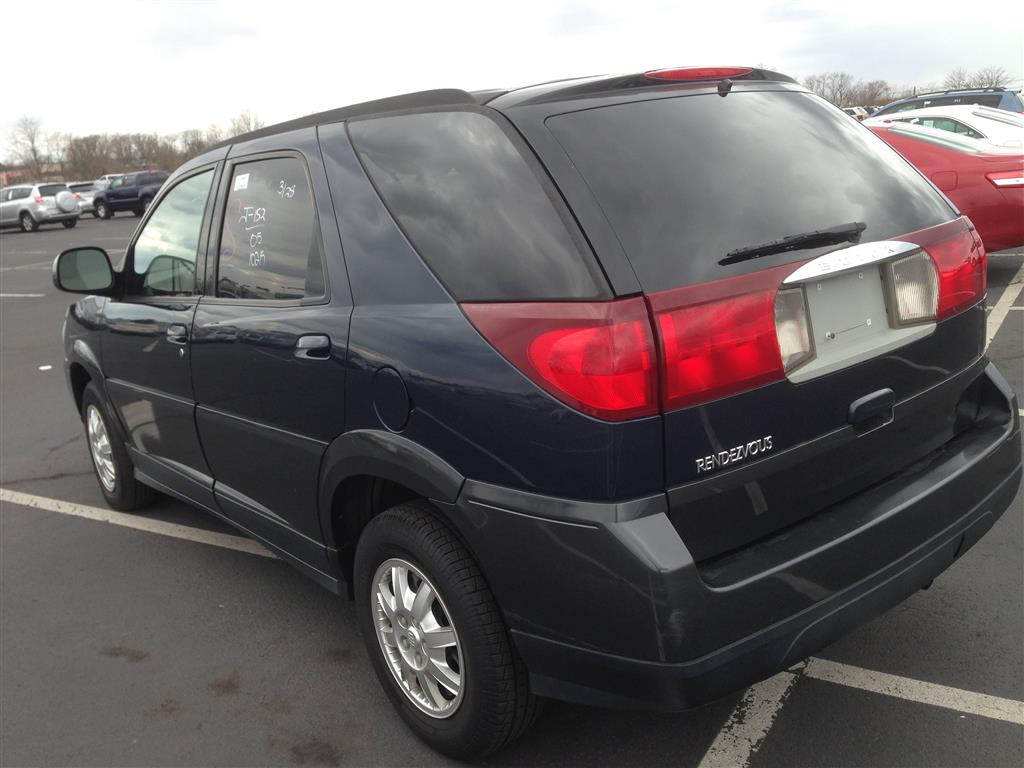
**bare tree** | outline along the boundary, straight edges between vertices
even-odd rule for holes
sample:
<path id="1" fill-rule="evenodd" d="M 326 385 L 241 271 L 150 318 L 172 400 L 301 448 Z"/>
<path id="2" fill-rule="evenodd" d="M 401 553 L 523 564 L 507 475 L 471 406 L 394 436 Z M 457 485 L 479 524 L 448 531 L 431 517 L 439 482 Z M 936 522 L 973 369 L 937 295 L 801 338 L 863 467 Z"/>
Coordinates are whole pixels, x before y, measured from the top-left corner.
<path id="1" fill-rule="evenodd" d="M 808 76 L 804 82 L 806 87 L 837 106 L 851 106 L 856 83 L 852 75 L 845 72 L 829 72 Z"/>
<path id="2" fill-rule="evenodd" d="M 77 177 L 84 179 L 94 179 L 113 170 L 108 149 L 108 137 L 99 135 L 70 138 L 68 149 L 68 162 Z"/>
<path id="3" fill-rule="evenodd" d="M 33 179 L 39 178 L 46 159 L 43 134 L 40 121 L 36 118 L 22 116 L 17 122 L 11 134 L 10 142 L 15 160 L 27 168 Z"/>
<path id="4" fill-rule="evenodd" d="M 207 145 L 211 146 L 222 141 L 224 137 L 223 129 L 218 125 L 212 122 L 205 131 L 204 139 Z"/>
<path id="5" fill-rule="evenodd" d="M 46 152 L 50 162 L 57 163 L 60 169 L 61 178 L 66 178 L 66 168 L 68 157 L 68 152 L 71 139 L 71 135 L 59 132 L 53 132 L 46 134 L 45 140 Z"/>
<path id="6" fill-rule="evenodd" d="M 991 66 L 979 69 L 972 75 L 969 87 L 982 88 L 986 88 L 1005 87 L 1009 81 L 1009 75 L 1003 67 Z"/>
<path id="7" fill-rule="evenodd" d="M 244 110 L 236 117 L 231 120 L 229 131 L 230 136 L 237 136 L 264 127 L 263 121 L 257 116 L 248 110 Z"/>
<path id="8" fill-rule="evenodd" d="M 972 86 L 972 76 L 965 67 L 958 67 L 948 73 L 943 82 L 944 88 L 950 90 L 967 88 Z"/>

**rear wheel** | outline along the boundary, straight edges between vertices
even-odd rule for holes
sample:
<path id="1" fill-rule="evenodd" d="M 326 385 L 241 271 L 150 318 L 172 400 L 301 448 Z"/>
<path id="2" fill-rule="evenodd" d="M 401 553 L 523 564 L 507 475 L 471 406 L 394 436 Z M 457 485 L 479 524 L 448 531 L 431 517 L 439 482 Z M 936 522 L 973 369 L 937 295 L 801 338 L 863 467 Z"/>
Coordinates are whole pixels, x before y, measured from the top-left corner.
<path id="1" fill-rule="evenodd" d="M 395 506 L 373 519 L 363 532 L 356 551 L 354 580 L 359 627 L 375 670 L 391 701 L 407 725 L 435 750 L 459 759 L 477 758 L 496 751 L 520 735 L 536 719 L 541 701 L 529 692 L 527 671 L 514 649 L 496 603 L 475 561 L 452 531 L 437 516 L 429 502 L 417 501 Z"/>
<path id="2" fill-rule="evenodd" d="M 22 212 L 19 218 L 19 221 L 22 231 L 27 232 L 34 232 L 38 230 L 39 226 L 38 222 L 27 212 Z"/>
<path id="3" fill-rule="evenodd" d="M 90 383 L 85 388 L 82 401 L 82 415 L 92 463 L 102 492 L 109 506 L 117 510 L 128 511 L 139 509 L 151 503 L 156 494 L 152 489 L 137 481 L 134 476 L 134 469 L 126 448 L 117 431 L 112 428 L 113 423 L 103 402 L 94 384 Z"/>
<path id="4" fill-rule="evenodd" d="M 108 205 L 105 202 L 101 201 L 94 204 L 94 215 L 101 219 L 108 219 L 111 217 L 112 213 Z"/>
<path id="5" fill-rule="evenodd" d="M 62 220 L 62 226 L 67 229 L 73 228 L 77 225 L 78 219 L 74 218 L 75 219 L 68 219 Z"/>

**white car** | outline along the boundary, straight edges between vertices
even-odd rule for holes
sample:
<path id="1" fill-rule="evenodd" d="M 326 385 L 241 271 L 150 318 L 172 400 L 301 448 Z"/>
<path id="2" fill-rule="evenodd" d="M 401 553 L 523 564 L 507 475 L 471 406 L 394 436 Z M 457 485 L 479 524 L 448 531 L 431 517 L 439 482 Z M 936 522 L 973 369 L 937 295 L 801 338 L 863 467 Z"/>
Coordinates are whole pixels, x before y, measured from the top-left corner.
<path id="1" fill-rule="evenodd" d="M 945 131 L 981 141 L 1001 148 L 1024 148 L 1024 116 L 1005 110 L 976 105 L 951 105 L 896 112 L 864 120 L 865 125 L 883 125 L 898 122 L 907 123 L 941 131 Z"/>
<path id="2" fill-rule="evenodd" d="M 841 108 L 844 112 L 857 120 L 862 121 L 868 117 L 869 113 L 867 109 L 863 107 L 858 106 L 854 107 L 849 107 Z"/>

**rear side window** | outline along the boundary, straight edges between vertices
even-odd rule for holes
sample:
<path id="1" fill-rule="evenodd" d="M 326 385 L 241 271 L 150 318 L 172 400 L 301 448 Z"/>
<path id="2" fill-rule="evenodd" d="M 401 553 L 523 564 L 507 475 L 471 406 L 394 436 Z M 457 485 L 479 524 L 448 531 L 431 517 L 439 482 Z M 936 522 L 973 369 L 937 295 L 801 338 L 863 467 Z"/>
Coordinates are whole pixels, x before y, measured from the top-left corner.
<path id="1" fill-rule="evenodd" d="M 864 127 L 812 95 L 798 92 L 736 92 L 723 99 L 714 93 L 627 103 L 549 117 L 547 124 L 589 184 L 619 238 L 645 290 L 659 290 L 703 282 L 818 255 L 836 246 L 802 250 L 721 266 L 730 252 L 789 236 L 857 222 L 865 223 L 862 242 L 886 239 L 953 219 L 953 210 L 913 167 Z"/>
<path id="2" fill-rule="evenodd" d="M 221 235 L 218 268 L 217 297 L 265 300 L 293 300 L 322 296 L 324 292 L 320 235 L 311 192 L 304 166 L 294 156 L 247 162 L 234 166 Z"/>
<path id="3" fill-rule="evenodd" d="M 52 197 L 64 191 L 68 191 L 67 185 L 62 184 L 51 184 L 47 185 L 40 185 L 39 190 L 40 197 Z"/>
<path id="4" fill-rule="evenodd" d="M 350 137 L 367 172 L 391 212 L 427 264 L 458 300 L 522 300 L 606 297 L 608 288 L 595 260 L 540 169 L 493 119 L 473 111 L 450 112 L 413 114 L 352 122 L 349 127 Z"/>

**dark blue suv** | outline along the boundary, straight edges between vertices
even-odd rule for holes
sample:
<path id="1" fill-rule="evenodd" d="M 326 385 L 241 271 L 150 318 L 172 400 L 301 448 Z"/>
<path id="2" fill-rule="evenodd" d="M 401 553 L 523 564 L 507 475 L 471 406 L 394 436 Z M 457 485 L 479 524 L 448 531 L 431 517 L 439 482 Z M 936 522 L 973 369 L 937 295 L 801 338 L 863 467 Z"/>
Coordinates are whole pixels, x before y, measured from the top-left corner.
<path id="1" fill-rule="evenodd" d="M 212 149 L 174 172 L 144 217 L 117 272 L 97 248 L 67 250 L 53 265 L 56 286 L 87 295 L 69 308 L 64 332 L 67 372 L 103 493 L 118 510 L 138 509 L 158 490 L 225 518 L 327 588 L 353 598 L 372 664 L 398 712 L 417 734 L 445 754 L 472 758 L 498 749 L 529 726 L 545 697 L 618 708 L 689 708 L 772 675 L 927 585 L 988 530 L 1014 497 L 1022 472 L 1016 397 L 985 356 L 986 253 L 970 222 L 893 150 L 838 110 L 778 73 L 742 68 L 689 68 L 557 82 L 505 92 L 431 91 L 361 104 L 258 130 Z"/>
<path id="2" fill-rule="evenodd" d="M 872 113 L 872 117 L 928 107 L 959 105 L 980 105 L 1024 114 L 1024 103 L 1019 92 L 998 87 L 996 88 L 961 89 L 926 93 L 904 98 L 891 103 Z"/>

